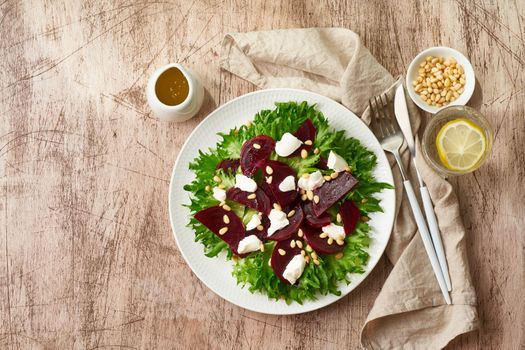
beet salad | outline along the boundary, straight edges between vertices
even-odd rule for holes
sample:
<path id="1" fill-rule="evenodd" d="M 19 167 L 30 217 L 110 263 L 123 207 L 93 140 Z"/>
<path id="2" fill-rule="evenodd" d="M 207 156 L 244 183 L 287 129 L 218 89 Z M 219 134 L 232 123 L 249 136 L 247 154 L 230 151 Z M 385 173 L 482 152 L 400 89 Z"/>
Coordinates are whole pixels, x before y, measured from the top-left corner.
<path id="1" fill-rule="evenodd" d="M 201 242 L 208 257 L 214 257 L 225 251 L 227 259 L 234 260 L 233 273 L 240 285 L 247 285 L 250 291 L 265 293 L 271 298 L 300 302 L 315 299 L 318 294 L 339 294 L 338 283 L 350 283 L 348 273 L 362 273 L 368 259 L 367 249 L 370 239 L 369 213 L 382 210 L 374 194 L 391 185 L 377 182 L 372 175 L 376 162 L 376 156 L 357 140 L 346 136 L 344 131 L 330 128 L 328 121 L 315 107 L 306 103 L 277 103 L 275 110 L 264 110 L 257 113 L 252 121 L 225 134 L 219 134 L 222 138 L 215 148 L 199 152 L 199 156 L 189 165 L 197 177 L 184 188 L 191 194 L 191 215 L 189 226 L 194 230 L 196 241 Z"/>

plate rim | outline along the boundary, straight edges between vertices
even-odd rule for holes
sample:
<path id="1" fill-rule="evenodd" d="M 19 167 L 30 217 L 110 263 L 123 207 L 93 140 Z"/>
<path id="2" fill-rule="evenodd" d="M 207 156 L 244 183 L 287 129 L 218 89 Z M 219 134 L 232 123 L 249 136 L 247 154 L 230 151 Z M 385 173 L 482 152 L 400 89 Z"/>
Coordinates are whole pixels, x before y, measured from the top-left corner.
<path id="1" fill-rule="evenodd" d="M 301 304 L 305 308 L 297 311 L 284 312 L 262 311 L 258 309 L 254 309 L 237 303 L 235 299 L 226 297 L 222 295 L 211 286 L 205 279 L 201 278 L 192 265 L 183 250 L 175 232 L 175 225 L 172 213 L 173 206 L 172 193 L 174 190 L 174 185 L 175 171 L 182 160 L 181 157 L 193 136 L 204 123 L 215 114 L 229 105 L 249 96 L 271 92 L 294 92 L 313 95 L 320 99 L 325 99 L 337 104 L 343 108 L 353 116 L 368 129 L 373 136 L 376 142 L 380 144 L 377 138 L 360 117 L 339 102 L 328 97 L 308 90 L 291 88 L 270 88 L 268 89 L 262 89 L 247 93 L 236 97 L 219 106 L 209 113 L 192 131 L 188 136 L 180 149 L 172 169 L 168 193 L 168 213 L 172 234 L 175 240 L 178 249 L 187 265 L 195 276 L 209 289 L 215 294 L 224 300 L 233 304 L 240 308 L 263 314 L 278 315 L 292 315 L 306 313 L 321 309 L 330 305 L 342 299 L 356 289 L 368 276 L 375 268 L 384 254 L 392 234 L 395 217 L 395 211 L 397 200 L 394 192 L 392 205 L 394 209 L 388 223 L 389 231 L 384 244 L 381 248 L 381 253 L 373 264 L 369 265 L 366 271 L 358 275 L 362 276 L 361 280 L 355 284 L 353 288 L 331 300 L 321 305 L 314 305 L 308 308 L 306 304 Z M 395 185 L 391 167 L 389 165 L 387 173 L 391 186 Z M 380 155 L 373 153 L 382 158 L 389 164 L 386 154 L 382 151 Z M 319 295 L 317 301 L 320 300 L 327 295 Z M 244 288 L 243 286 L 236 284 L 240 288 Z M 278 302 L 271 299 L 267 299 L 273 302 Z M 390 191 L 395 191 L 395 189 L 391 189 Z"/>

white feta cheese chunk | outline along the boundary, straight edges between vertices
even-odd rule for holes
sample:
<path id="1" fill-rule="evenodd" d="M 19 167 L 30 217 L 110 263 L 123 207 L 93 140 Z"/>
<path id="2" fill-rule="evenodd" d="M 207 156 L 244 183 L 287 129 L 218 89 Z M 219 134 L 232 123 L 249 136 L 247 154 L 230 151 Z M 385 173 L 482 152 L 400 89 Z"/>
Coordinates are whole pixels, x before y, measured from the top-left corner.
<path id="1" fill-rule="evenodd" d="M 335 240 L 341 239 L 339 240 L 344 240 L 346 236 L 343 225 L 342 227 L 333 223 L 330 223 L 329 225 L 322 227 L 322 231 L 328 234 L 328 238 L 329 237 Z"/>
<path id="2" fill-rule="evenodd" d="M 286 192 L 291 191 L 296 189 L 295 184 L 295 177 L 291 175 L 289 176 L 287 176 L 279 185 L 279 190 L 282 192 Z"/>
<path id="3" fill-rule="evenodd" d="M 262 242 L 261 241 L 258 237 L 254 235 L 250 235 L 241 240 L 238 245 L 238 249 L 237 250 L 239 254 L 243 254 L 253 252 L 259 250 Z"/>
<path id="4" fill-rule="evenodd" d="M 261 217 L 259 213 L 254 213 L 256 214 L 253 214 L 250 220 L 247 224 L 246 226 L 246 230 L 252 230 L 256 228 L 257 226 L 261 224 Z"/>
<path id="5" fill-rule="evenodd" d="M 217 200 L 221 202 L 225 201 L 226 199 L 226 191 L 223 189 L 216 187 L 214 187 L 213 190 L 213 197 Z"/>
<path id="6" fill-rule="evenodd" d="M 344 171 L 348 166 L 347 162 L 340 156 L 336 153 L 332 151 L 330 151 L 327 163 L 328 168 L 332 169 L 338 172 Z"/>
<path id="7" fill-rule="evenodd" d="M 316 172 L 309 174 L 307 178 L 303 176 L 299 179 L 298 183 L 298 187 L 306 191 L 310 190 L 314 191 L 313 190 L 321 186 L 325 181 L 323 176 L 321 172 L 320 171 L 316 171 Z"/>
<path id="8" fill-rule="evenodd" d="M 270 236 L 277 231 L 285 227 L 289 224 L 289 221 L 286 213 L 280 210 L 272 209 L 268 217 L 270 221 L 270 226 L 268 229 L 268 236 Z"/>
<path id="9" fill-rule="evenodd" d="M 302 141 L 300 140 L 290 133 L 286 133 L 282 136 L 281 140 L 277 141 L 275 147 L 275 151 L 278 155 L 282 157 L 286 157 L 290 155 L 295 151 L 302 145 Z"/>
<path id="10" fill-rule="evenodd" d="M 252 179 L 242 174 L 236 174 L 236 178 L 235 187 L 247 192 L 254 192 L 257 190 L 257 186 L 256 182 Z"/>
<path id="11" fill-rule="evenodd" d="M 303 272 L 306 264 L 305 257 L 299 254 L 292 258 L 292 259 L 288 264 L 285 269 L 283 273 L 283 277 L 287 280 L 293 285 L 299 279 Z"/>

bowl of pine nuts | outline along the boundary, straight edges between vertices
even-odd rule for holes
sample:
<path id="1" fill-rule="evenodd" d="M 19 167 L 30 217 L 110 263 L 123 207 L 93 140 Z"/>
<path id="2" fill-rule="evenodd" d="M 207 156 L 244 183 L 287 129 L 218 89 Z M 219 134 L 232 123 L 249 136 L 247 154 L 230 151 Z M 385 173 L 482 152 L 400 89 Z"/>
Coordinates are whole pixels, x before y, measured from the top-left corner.
<path id="1" fill-rule="evenodd" d="M 406 78 L 406 84 L 408 92 L 412 100 L 422 109 L 430 113 L 436 113 L 446 107 L 454 105 L 465 105 L 469 100 L 473 93 L 475 85 L 475 76 L 474 71 L 470 62 L 463 54 L 456 50 L 448 47 L 433 47 L 425 50 L 416 56 L 409 66 Z"/>

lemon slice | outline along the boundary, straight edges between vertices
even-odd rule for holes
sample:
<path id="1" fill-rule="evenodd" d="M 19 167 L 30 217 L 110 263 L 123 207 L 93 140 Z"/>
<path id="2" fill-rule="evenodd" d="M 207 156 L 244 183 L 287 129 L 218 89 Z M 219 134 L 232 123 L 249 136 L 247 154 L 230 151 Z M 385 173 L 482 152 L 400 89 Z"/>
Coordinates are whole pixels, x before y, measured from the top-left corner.
<path id="1" fill-rule="evenodd" d="M 436 141 L 437 150 L 441 161 L 448 169 L 456 171 L 468 171 L 474 168 L 486 152 L 486 139 L 483 131 L 478 125 L 467 119 L 463 118 L 459 118 L 446 123 L 440 130 L 437 136 Z"/>

